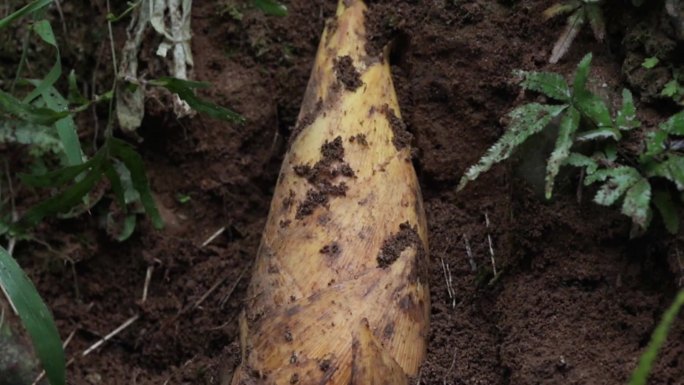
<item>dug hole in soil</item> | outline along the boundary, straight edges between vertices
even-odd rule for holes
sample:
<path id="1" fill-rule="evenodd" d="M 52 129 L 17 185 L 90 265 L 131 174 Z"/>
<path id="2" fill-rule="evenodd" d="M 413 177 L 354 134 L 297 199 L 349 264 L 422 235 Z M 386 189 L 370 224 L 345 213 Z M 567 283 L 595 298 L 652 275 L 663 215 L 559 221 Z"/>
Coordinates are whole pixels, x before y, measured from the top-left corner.
<path id="1" fill-rule="evenodd" d="M 664 309 L 671 303 L 681 273 L 672 259 L 673 245 L 658 227 L 644 237 L 629 240 L 629 219 L 592 203 L 588 192 L 577 204 L 576 176 L 568 175 L 552 201 L 542 200 L 514 162 L 499 166 L 456 194 L 458 179 L 504 131 L 500 118 L 522 100 L 511 74 L 513 69 L 550 70 L 570 75 L 576 63 L 589 51 L 594 52 L 593 74 L 615 90 L 622 89 L 619 54 L 606 43 L 597 43 L 585 27 L 561 64 L 550 66 L 547 58 L 565 20 L 543 22 L 540 15 L 551 2 L 528 0 L 512 3 L 478 0 L 417 2 L 372 1 L 368 21 L 377 25 L 377 40 L 395 38 L 392 70 L 404 121 L 414 137 L 415 164 L 421 183 L 429 223 L 432 312 L 428 357 L 421 372 L 420 384 L 623 384 L 627 380 Z M 212 83 L 203 96 L 243 113 L 248 123 L 238 126 L 199 116 L 179 122 L 165 111 L 150 113 L 139 132 L 144 141 L 139 147 L 168 226 L 158 233 L 145 221 L 127 243 L 111 241 L 92 217 L 46 224 L 38 233 L 59 254 L 68 255 L 74 263 L 56 263 L 41 246 L 21 242 L 16 253 L 54 313 L 62 338 L 76 331 L 65 353 L 72 358 L 135 314 L 141 314 L 136 322 L 87 357 L 79 358 L 68 369 L 69 384 L 226 384 L 239 358 L 237 322 L 281 162 L 301 103 L 325 19 L 334 13 L 335 1 L 291 0 L 288 17 L 276 18 L 248 10 L 240 21 L 217 12 L 217 2 L 195 1 L 192 21 L 196 79 Z M 652 375 L 650 384 L 684 384 L 684 322 L 676 322 Z M 140 300 L 149 266 L 153 266 L 146 302 Z M 219 229 L 226 229 L 206 246 L 202 244 Z"/>

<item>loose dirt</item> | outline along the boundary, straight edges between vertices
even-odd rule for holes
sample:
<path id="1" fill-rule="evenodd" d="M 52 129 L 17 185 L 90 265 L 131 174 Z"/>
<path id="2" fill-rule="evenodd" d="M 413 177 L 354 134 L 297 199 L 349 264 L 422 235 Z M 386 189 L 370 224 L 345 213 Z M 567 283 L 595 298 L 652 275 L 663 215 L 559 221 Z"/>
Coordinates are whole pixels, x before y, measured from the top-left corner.
<path id="1" fill-rule="evenodd" d="M 597 43 L 585 27 L 560 65 L 547 65 L 548 56 L 565 20 L 542 21 L 540 14 L 551 2 L 538 0 L 398 2 L 386 0 L 370 2 L 374 50 L 394 37 L 395 47 L 390 59 L 404 127 L 411 136 L 429 222 L 432 311 L 428 355 L 420 375 L 420 384 L 625 384 L 663 309 L 670 303 L 681 275 L 676 259 L 677 241 L 657 235 L 630 240 L 628 218 L 593 204 L 587 191 L 577 203 L 577 175 L 565 176 L 553 201 L 542 200 L 516 163 L 498 166 L 460 193 L 454 191 L 461 176 L 502 133 L 501 117 L 524 98 L 513 81 L 512 69 L 551 70 L 569 74 L 586 51 L 594 52 L 594 73 L 612 89 L 622 88 L 621 54 L 613 45 Z M 145 160 L 152 187 L 169 226 L 158 232 L 145 222 L 125 244 L 111 241 L 99 226 L 96 214 L 69 221 L 52 221 L 39 228 L 37 236 L 52 247 L 50 251 L 35 243 L 20 242 L 16 254 L 53 310 L 63 338 L 76 331 L 66 353 L 77 361 L 68 368 L 69 384 L 226 384 L 239 358 L 237 319 L 285 150 L 295 124 L 325 19 L 334 13 L 334 1 L 291 0 L 286 18 L 267 17 L 256 11 L 245 11 L 240 21 L 218 12 L 222 2 L 194 2 L 193 24 L 196 79 L 212 83 L 202 96 L 241 112 L 248 122 L 241 127 L 200 116 L 178 122 L 162 109 L 153 110 L 138 134 L 144 139 L 138 148 Z M 684 322 L 677 322 L 655 368 L 650 384 L 682 384 L 684 380 Z M 137 313 L 141 318 L 84 359 L 79 353 Z M 146 301 L 141 298 L 148 269 L 152 269 Z M 221 229 L 220 235 L 207 244 L 207 238 Z M 664 234 L 658 224 L 651 234 Z M 116 34 L 122 43 L 123 24 Z M 182 204 L 179 195 L 191 198 Z"/>

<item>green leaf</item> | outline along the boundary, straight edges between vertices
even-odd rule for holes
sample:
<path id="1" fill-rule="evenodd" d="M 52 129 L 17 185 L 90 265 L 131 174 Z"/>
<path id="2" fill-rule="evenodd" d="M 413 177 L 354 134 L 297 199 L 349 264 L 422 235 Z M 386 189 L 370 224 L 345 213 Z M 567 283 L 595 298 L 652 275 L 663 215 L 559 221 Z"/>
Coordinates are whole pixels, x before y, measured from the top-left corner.
<path id="1" fill-rule="evenodd" d="M 622 208 L 622 213 L 630 217 L 634 223 L 645 229 L 648 225 L 651 214 L 650 210 L 651 192 L 651 186 L 647 179 L 641 177 L 634 185 L 629 188 L 625 195 Z"/>
<path id="2" fill-rule="evenodd" d="M 662 91 L 661 90 L 661 95 L 664 96 L 672 98 L 672 97 L 676 97 L 680 92 L 681 87 L 676 79 L 674 79 L 665 84 L 665 85 Z"/>
<path id="3" fill-rule="evenodd" d="M 666 150 L 665 143 L 668 138 L 668 134 L 660 128 L 659 130 L 653 131 L 647 134 L 646 143 L 646 150 L 640 157 L 640 162 L 644 163 L 651 158 L 661 154 Z"/>
<path id="4" fill-rule="evenodd" d="M 579 134 L 576 139 L 578 141 L 588 141 L 595 140 L 610 139 L 619 140 L 619 138 L 616 134 L 615 131 L 609 128 L 600 128 L 597 129 L 586 131 Z"/>
<path id="5" fill-rule="evenodd" d="M 666 340 L 672 324 L 676 318 L 681 308 L 684 304 L 684 290 L 680 290 L 672 304 L 665 312 L 661 320 L 653 332 L 649 343 L 645 351 L 640 358 L 638 366 L 634 371 L 630 380 L 629 385 L 646 385 L 652 367 L 659 352 Z"/>
<path id="6" fill-rule="evenodd" d="M 119 242 L 123 242 L 130 238 L 134 231 L 136 227 L 137 218 L 135 214 L 130 214 L 125 217 L 121 226 L 117 226 L 113 217 L 112 213 L 108 213 L 107 220 L 108 228 L 112 229 L 111 232 L 115 239 Z M 120 229 L 115 230 L 113 229 L 120 227 Z"/>
<path id="7" fill-rule="evenodd" d="M 545 21 L 556 16 L 569 13 L 578 9 L 582 4 L 578 1 L 569 1 L 567 2 L 557 3 L 551 6 L 543 11 L 543 17 Z"/>
<path id="8" fill-rule="evenodd" d="M 102 176 L 102 171 L 100 165 L 95 165 L 81 180 L 68 187 L 64 191 L 49 199 L 29 209 L 27 213 L 22 217 L 19 223 L 19 228 L 25 228 L 34 226 L 43 220 L 45 217 L 55 215 L 59 213 L 66 212 L 81 202 L 82 199 L 91 191 Z"/>
<path id="9" fill-rule="evenodd" d="M 66 111 L 58 111 L 48 108 L 36 107 L 30 104 L 21 102 L 9 94 L 1 90 L 0 91 L 0 112 L 30 123 L 42 125 L 50 125 L 59 120 L 64 118 L 70 114 Z"/>
<path id="10" fill-rule="evenodd" d="M 617 141 L 620 137 L 620 133 L 614 128 L 610 112 L 604 101 L 599 97 L 587 91 L 579 94 L 575 93 L 575 107 L 581 112 L 583 116 L 591 120 L 598 131 L 608 130 L 612 130 Z"/>
<path id="11" fill-rule="evenodd" d="M 636 108 L 634 104 L 632 93 L 627 89 L 623 89 L 622 94 L 622 108 L 618 112 L 616 118 L 615 124 L 619 130 L 627 131 L 639 127 L 642 123 L 636 119 Z"/>
<path id="12" fill-rule="evenodd" d="M 544 129 L 550 122 L 555 117 L 564 111 L 569 106 L 565 105 L 544 105 L 536 103 L 530 103 L 521 106 L 515 109 L 508 114 L 511 120 L 510 124 L 503 136 L 491 147 L 487 151 L 477 164 L 470 167 L 460 181 L 457 190 L 462 190 L 469 181 L 474 181 L 480 174 L 489 170 L 493 165 L 502 161 L 510 157 L 514 150 L 528 138 Z"/>
<path id="13" fill-rule="evenodd" d="M 597 41 L 601 42 L 605 38 L 606 30 L 605 26 L 605 22 L 601 8 L 601 4 L 595 3 L 597 4 L 585 4 L 585 12 L 591 28 L 594 35 Z"/>
<path id="14" fill-rule="evenodd" d="M 653 56 L 654 57 L 649 57 L 645 59 L 644 60 L 642 63 L 642 67 L 647 69 L 651 69 L 655 67 L 659 62 L 659 60 L 657 57 Z"/>
<path id="15" fill-rule="evenodd" d="M 98 152 L 93 158 L 88 161 L 78 165 L 64 167 L 44 174 L 21 174 L 19 175 L 23 183 L 29 186 L 45 188 L 57 188 L 73 180 L 79 175 L 87 170 L 100 165 L 104 157 L 104 152 Z"/>
<path id="16" fill-rule="evenodd" d="M 664 122 L 659 125 L 659 129 L 669 134 L 676 135 L 684 135 L 684 110 L 671 116 L 668 120 Z"/>
<path id="17" fill-rule="evenodd" d="M 561 166 L 569 155 L 573 142 L 573 138 L 576 131 L 579 126 L 580 118 L 579 111 L 572 107 L 570 107 L 561 120 L 559 131 L 554 150 L 551 155 L 547 163 L 545 194 L 547 199 L 551 199 L 555 179 Z"/>
<path id="18" fill-rule="evenodd" d="M 68 81 L 69 89 L 67 98 L 69 103 L 73 104 L 82 105 L 89 105 L 90 101 L 83 96 L 79 90 L 75 73 L 72 68 L 68 76 Z"/>
<path id="19" fill-rule="evenodd" d="M 592 158 L 579 153 L 573 153 L 568 154 L 570 155 L 565 159 L 564 164 L 570 165 L 576 167 L 584 167 L 588 175 L 593 174 L 597 170 L 599 166 L 597 162 Z"/>
<path id="20" fill-rule="evenodd" d="M 550 64 L 555 64 L 566 54 L 577 35 L 586 21 L 586 13 L 583 8 L 579 8 L 567 18 L 566 25 L 553 47 L 551 56 L 549 60 Z"/>
<path id="21" fill-rule="evenodd" d="M 679 218 L 676 206 L 669 191 L 665 190 L 656 190 L 653 195 L 653 203 L 658 210 L 669 233 L 674 235 L 678 233 L 679 229 Z"/>
<path id="22" fill-rule="evenodd" d="M 106 163 L 108 164 L 104 165 L 103 171 L 108 180 L 109 180 L 112 191 L 120 206 L 124 211 L 126 208 L 126 199 L 123 184 L 120 177 L 118 173 L 114 167 L 111 163 Z"/>
<path id="23" fill-rule="evenodd" d="M 48 379 L 52 385 L 65 385 L 65 358 L 58 331 L 48 308 L 42 300 L 35 287 L 17 263 L 5 249 L 0 246 L 0 285 L 15 309 L 30 337 L 34 348 Z"/>
<path id="24" fill-rule="evenodd" d="M 585 184 L 587 184 L 595 179 L 600 180 L 605 182 L 596 194 L 593 200 L 598 204 L 608 206 L 613 205 L 626 192 L 642 178 L 635 168 L 624 166 L 620 167 L 600 170 L 589 176 L 585 179 Z"/>
<path id="25" fill-rule="evenodd" d="M 586 85 L 588 78 L 592 57 L 591 53 L 586 54 L 578 65 L 573 82 L 573 91 L 575 95 L 580 94 L 586 92 Z"/>
<path id="26" fill-rule="evenodd" d="M 28 4 L 11 14 L 0 20 L 0 29 L 7 27 L 9 25 L 16 20 L 21 18 L 27 15 L 34 13 L 48 5 L 52 3 L 52 0 L 36 0 Z"/>
<path id="27" fill-rule="evenodd" d="M 164 77 L 158 79 L 152 80 L 148 82 L 149 84 L 163 87 L 176 94 L 191 107 L 197 111 L 211 117 L 227 121 L 239 123 L 244 123 L 245 119 L 239 114 L 231 110 L 200 99 L 193 92 L 193 88 L 204 88 L 208 84 L 168 77 Z"/>
<path id="28" fill-rule="evenodd" d="M 268 15 L 283 17 L 288 15 L 288 11 L 286 6 L 276 1 L 272 0 L 252 0 L 252 4 L 263 12 Z"/>
<path id="29" fill-rule="evenodd" d="M 524 89 L 535 91 L 557 100 L 565 102 L 569 101 L 571 96 L 569 87 L 564 79 L 560 74 L 545 72 L 536 72 L 516 71 L 516 75 L 523 77 L 521 85 Z"/>
<path id="30" fill-rule="evenodd" d="M 115 138 L 111 138 L 109 143 L 112 153 L 122 161 L 130 173 L 133 186 L 139 193 L 141 202 L 147 214 L 150 218 L 155 228 L 159 229 L 163 228 L 164 224 L 157 208 L 149 186 L 142 159 L 138 153 L 128 144 Z"/>
<path id="31" fill-rule="evenodd" d="M 46 76 L 38 82 L 33 82 L 36 84 L 36 88 L 27 95 L 22 101 L 28 104 L 40 95 L 44 95 L 47 91 L 50 88 L 54 85 L 61 75 L 62 71 L 61 64 L 61 57 L 54 33 L 50 24 L 47 20 L 41 20 L 33 24 L 33 29 L 44 42 L 52 46 L 56 52 L 55 56 L 56 56 L 53 66 Z M 48 104 L 48 107 L 56 109 L 56 108 Z"/>
<path id="32" fill-rule="evenodd" d="M 551 72 L 538 72 L 516 71 L 515 74 L 523 78 L 523 81 L 519 85 L 525 89 L 541 93 L 551 98 L 564 102 L 570 101 L 570 89 L 561 75 Z"/>
<path id="33" fill-rule="evenodd" d="M 616 162 L 618 153 L 617 144 L 615 143 L 607 143 L 603 151 L 603 155 L 605 156 L 605 159 L 612 163 L 612 162 Z"/>
<path id="34" fill-rule="evenodd" d="M 673 182 L 679 191 L 684 191 L 684 156 L 682 156 L 671 154 L 665 160 L 650 167 L 648 174 L 650 176 L 657 176 L 665 178 Z"/>
<path id="35" fill-rule="evenodd" d="M 117 16 L 111 13 L 108 14 L 106 18 L 108 22 L 109 22 L 113 23 L 118 21 L 125 17 L 129 14 L 142 3 L 142 0 L 139 0 L 135 2 L 128 2 L 128 8 L 124 10 L 121 14 Z"/>

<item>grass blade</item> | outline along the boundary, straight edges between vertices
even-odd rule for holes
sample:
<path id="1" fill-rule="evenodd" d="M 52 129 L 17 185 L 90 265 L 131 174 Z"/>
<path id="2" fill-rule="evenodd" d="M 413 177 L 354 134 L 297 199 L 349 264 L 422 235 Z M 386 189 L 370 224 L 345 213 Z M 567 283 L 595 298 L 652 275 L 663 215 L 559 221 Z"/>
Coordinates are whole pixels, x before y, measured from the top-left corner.
<path id="1" fill-rule="evenodd" d="M 252 0 L 252 4 L 263 12 L 268 15 L 283 17 L 288 15 L 288 11 L 286 6 L 276 1 L 272 0 Z"/>
<path id="2" fill-rule="evenodd" d="M 78 175 L 92 167 L 95 163 L 99 163 L 103 156 L 100 151 L 97 155 L 87 162 L 77 165 L 64 167 L 44 174 L 20 174 L 20 177 L 23 183 L 29 186 L 45 188 L 54 187 L 52 188 L 59 187 L 75 179 Z"/>
<path id="3" fill-rule="evenodd" d="M 36 107 L 30 104 L 23 103 L 9 94 L 1 90 L 0 91 L 0 112 L 17 118 L 24 121 L 40 125 L 50 125 L 61 119 L 65 118 L 69 115 L 69 111 L 58 111 L 48 108 Z"/>
<path id="4" fill-rule="evenodd" d="M 29 103 L 39 96 L 45 93 L 48 89 L 52 87 L 59 78 L 62 72 L 60 51 L 55 38 L 54 33 L 50 24 L 47 20 L 40 20 L 33 25 L 33 29 L 44 42 L 54 47 L 56 51 L 56 59 L 54 65 L 45 77 L 37 84 L 35 89 L 26 96 L 22 101 L 26 103 Z"/>
<path id="5" fill-rule="evenodd" d="M 0 20 L 0 29 L 4 28 L 16 20 L 30 14 L 35 12 L 52 3 L 52 0 L 35 0 L 18 10 L 4 18 Z"/>
<path id="6" fill-rule="evenodd" d="M 659 352 L 667 337 L 670 328 L 681 308 L 684 304 L 684 290 L 681 290 L 677 295 L 671 306 L 665 312 L 660 322 L 652 333 L 650 341 L 645 351 L 640 358 L 638 366 L 634 371 L 628 385 L 646 385 L 652 367 Z"/>
<path id="7" fill-rule="evenodd" d="M 115 138 L 111 138 L 109 143 L 112 153 L 122 161 L 130 173 L 133 186 L 139 193 L 141 202 L 147 214 L 150 218 L 155 228 L 159 229 L 163 228 L 164 224 L 157 208 L 149 186 L 148 180 L 146 176 L 142 159 L 138 153 L 128 144 Z"/>
<path id="8" fill-rule="evenodd" d="M 67 189 L 53 197 L 31 208 L 22 218 L 19 223 L 19 228 L 24 228 L 33 226 L 39 223 L 46 217 L 67 211 L 80 202 L 84 196 L 90 192 L 103 175 L 99 164 L 96 165 L 83 179 L 68 187 Z"/>
<path id="9" fill-rule="evenodd" d="M 76 165 L 83 162 L 82 150 L 75 123 L 72 115 L 68 110 L 68 102 L 52 85 L 41 94 L 47 106 L 51 109 L 66 114 L 63 118 L 54 123 L 59 137 L 62 142 L 67 159 L 68 165 Z"/>
<path id="10" fill-rule="evenodd" d="M 214 104 L 201 99 L 196 96 L 193 89 L 198 88 L 203 88 L 209 85 L 205 83 L 197 82 L 168 77 L 161 78 L 149 81 L 149 84 L 163 87 L 176 94 L 196 111 L 218 119 L 238 123 L 244 123 L 245 119 L 239 114 L 229 109 Z"/>
<path id="11" fill-rule="evenodd" d="M 65 362 L 64 353 L 58 331 L 49 310 L 42 300 L 35 287 L 14 259 L 4 248 L 0 247 L 0 284 L 16 311 L 31 338 L 33 346 L 40 360 L 51 385 L 65 385 Z"/>

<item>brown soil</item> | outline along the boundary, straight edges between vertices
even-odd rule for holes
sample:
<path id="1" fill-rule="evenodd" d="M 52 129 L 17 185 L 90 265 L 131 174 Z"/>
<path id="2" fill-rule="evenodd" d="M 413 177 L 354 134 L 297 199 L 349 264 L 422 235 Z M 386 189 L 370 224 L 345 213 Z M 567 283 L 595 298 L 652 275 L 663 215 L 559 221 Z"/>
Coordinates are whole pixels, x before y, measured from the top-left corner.
<path id="1" fill-rule="evenodd" d="M 547 69 L 569 74 L 586 51 L 594 51 L 594 73 L 613 90 L 622 86 L 620 53 L 595 41 L 586 27 L 561 63 L 551 67 L 546 61 L 564 20 L 542 21 L 540 14 L 551 2 L 542 0 L 500 1 L 484 0 L 408 2 L 372 1 L 373 45 L 378 48 L 394 37 L 394 49 L 390 58 L 408 140 L 412 140 L 429 222 L 432 318 L 428 356 L 420 376 L 419 384 L 625 384 L 663 309 L 670 303 L 680 275 L 675 242 L 665 238 L 660 224 L 644 237 L 630 241 L 628 218 L 592 204 L 587 191 L 578 205 L 575 175 L 568 176 L 551 202 L 543 201 L 513 164 L 498 166 L 458 194 L 455 190 L 460 177 L 502 133 L 501 117 L 521 101 L 519 89 L 512 81 L 512 69 Z M 193 20 L 196 79 L 212 83 L 203 96 L 241 112 L 248 122 L 241 127 L 200 116 L 180 123 L 161 111 L 145 119 L 140 150 L 168 227 L 160 233 L 144 223 L 126 243 L 110 241 L 94 216 L 68 221 L 52 221 L 40 228 L 37 236 L 52 247 L 50 251 L 35 243 L 20 242 L 16 253 L 53 310 L 63 338 L 75 332 L 66 352 L 77 361 L 68 368 L 69 384 L 221 384 L 227 382 L 238 359 L 237 320 L 281 162 L 294 127 L 325 18 L 334 13 L 335 1 L 291 0 L 287 18 L 267 17 L 255 11 L 246 11 L 241 21 L 217 14 L 218 2 L 195 1 Z M 677 322 L 652 376 L 651 384 L 684 384 L 684 322 Z M 80 352 L 136 314 L 141 314 L 136 322 L 87 357 L 78 357 Z M 355 87 L 354 74 L 339 63 L 346 87 Z M 153 268 L 146 302 L 141 301 L 146 273 Z M 225 230 L 206 246 L 202 243 L 220 229 Z M 177 200 L 179 193 L 192 198 L 184 205 Z"/>

